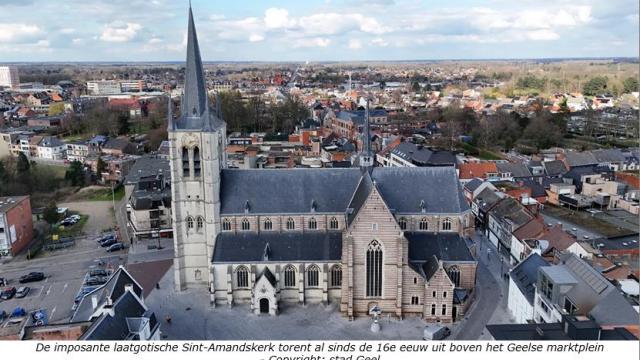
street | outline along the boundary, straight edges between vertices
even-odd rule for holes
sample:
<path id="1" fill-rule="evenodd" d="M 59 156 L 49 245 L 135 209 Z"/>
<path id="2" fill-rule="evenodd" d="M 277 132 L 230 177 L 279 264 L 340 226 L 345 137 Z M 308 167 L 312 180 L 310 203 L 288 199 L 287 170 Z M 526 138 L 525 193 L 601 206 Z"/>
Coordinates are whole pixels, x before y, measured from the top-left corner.
<path id="1" fill-rule="evenodd" d="M 475 340 L 487 338 L 488 333 L 484 327 L 488 324 L 512 322 L 507 307 L 508 281 L 502 276 L 510 270 L 509 261 L 503 258 L 497 259 L 500 255 L 496 247 L 484 236 L 479 232 L 475 232 L 473 239 L 474 243 L 478 244 L 477 258 L 478 262 L 475 300 L 468 311 L 464 318 L 453 333 L 452 338 L 456 340 Z"/>

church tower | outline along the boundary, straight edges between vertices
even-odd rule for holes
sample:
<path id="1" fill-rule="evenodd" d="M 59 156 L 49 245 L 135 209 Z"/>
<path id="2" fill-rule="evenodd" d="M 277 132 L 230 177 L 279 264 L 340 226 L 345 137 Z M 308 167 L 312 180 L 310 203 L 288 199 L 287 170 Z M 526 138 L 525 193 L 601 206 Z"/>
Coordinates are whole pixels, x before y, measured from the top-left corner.
<path id="1" fill-rule="evenodd" d="M 359 166 L 363 168 L 368 168 L 374 166 L 374 158 L 373 154 L 371 150 L 371 136 L 370 132 L 369 111 L 369 101 L 367 98 L 365 113 L 363 134 L 362 135 L 363 149 L 359 156 Z"/>
<path id="2" fill-rule="evenodd" d="M 168 134 L 170 145 L 170 163 L 172 179 L 172 213 L 174 244 L 174 260 L 175 286 L 178 291 L 194 286 L 212 288 L 210 266 L 216 236 L 219 232 L 220 190 L 220 171 L 226 164 L 224 148 L 226 143 L 226 125 L 220 118 L 220 114 L 210 110 L 206 87 L 206 83 L 191 6 L 189 6 L 188 39 L 184 89 L 179 115 L 174 119 L 171 100 L 169 101 Z"/>

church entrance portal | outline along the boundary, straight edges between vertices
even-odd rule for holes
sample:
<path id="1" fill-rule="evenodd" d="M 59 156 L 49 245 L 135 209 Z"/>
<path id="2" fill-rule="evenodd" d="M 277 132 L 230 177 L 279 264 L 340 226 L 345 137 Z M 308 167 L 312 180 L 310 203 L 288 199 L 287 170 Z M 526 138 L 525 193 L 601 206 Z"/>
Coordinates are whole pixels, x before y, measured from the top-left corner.
<path id="1" fill-rule="evenodd" d="M 259 302 L 260 312 L 262 314 L 269 314 L 269 300 L 265 298 L 261 298 Z"/>

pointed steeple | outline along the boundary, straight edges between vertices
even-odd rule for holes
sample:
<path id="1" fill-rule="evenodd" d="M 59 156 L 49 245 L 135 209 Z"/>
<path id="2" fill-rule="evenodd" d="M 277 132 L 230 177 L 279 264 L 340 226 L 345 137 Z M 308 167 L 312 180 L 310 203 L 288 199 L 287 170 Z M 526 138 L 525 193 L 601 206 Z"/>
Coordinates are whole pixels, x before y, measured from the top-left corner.
<path id="1" fill-rule="evenodd" d="M 370 156 L 371 156 L 371 143 L 370 145 L 371 138 L 370 134 L 369 109 L 369 99 L 366 100 L 365 118 L 364 145 L 363 143 L 364 151 L 365 155 Z"/>
<path id="2" fill-rule="evenodd" d="M 182 117 L 203 118 L 203 126 L 209 126 L 207 93 L 205 83 L 205 79 L 197 36 L 193 16 L 191 4 L 189 6 L 188 33 L 188 38 L 185 77 L 184 93 L 182 107 Z"/>

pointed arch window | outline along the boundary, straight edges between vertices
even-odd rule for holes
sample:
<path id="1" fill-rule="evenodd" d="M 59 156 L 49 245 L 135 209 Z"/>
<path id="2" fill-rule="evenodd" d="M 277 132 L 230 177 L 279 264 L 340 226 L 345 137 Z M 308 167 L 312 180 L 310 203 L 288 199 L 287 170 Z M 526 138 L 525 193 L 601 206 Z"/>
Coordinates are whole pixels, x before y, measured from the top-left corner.
<path id="1" fill-rule="evenodd" d="M 401 230 L 406 230 L 407 226 L 407 219 L 405 217 L 401 217 L 398 222 L 399 226 Z"/>
<path id="2" fill-rule="evenodd" d="M 428 230 L 428 223 L 427 218 L 422 218 L 419 223 L 419 230 L 424 231 Z"/>
<path id="3" fill-rule="evenodd" d="M 442 223 L 442 230 L 447 231 L 447 230 L 451 230 L 452 226 L 451 218 L 445 218 L 443 222 Z"/>
<path id="4" fill-rule="evenodd" d="M 263 225 L 263 229 L 266 230 L 271 230 L 273 229 L 273 225 L 272 221 L 268 218 L 264 220 Z"/>
<path id="5" fill-rule="evenodd" d="M 333 230 L 337 230 L 339 225 L 338 221 L 336 217 L 332 217 L 330 220 L 330 229 Z"/>
<path id="6" fill-rule="evenodd" d="M 188 216 L 186 220 L 188 229 L 192 229 L 194 226 L 194 221 L 192 217 L 190 216 Z"/>
<path id="7" fill-rule="evenodd" d="M 331 268 L 330 273 L 330 287 L 340 287 L 342 282 L 342 271 L 341 266 L 336 264 Z"/>
<path id="8" fill-rule="evenodd" d="M 204 224 L 204 220 L 203 217 L 199 216 L 196 221 L 196 226 L 198 231 L 202 230 Z"/>
<path id="9" fill-rule="evenodd" d="M 316 265 L 311 265 L 307 270 L 307 286 L 312 287 L 318 287 L 319 285 L 319 277 L 320 271 L 318 266 Z"/>
<path id="10" fill-rule="evenodd" d="M 447 272 L 450 279 L 454 284 L 455 288 L 460 286 L 460 271 L 458 267 L 456 266 L 452 266 Z"/>
<path id="11" fill-rule="evenodd" d="M 284 286 L 288 288 L 291 288 L 296 286 L 296 280 L 295 282 L 296 276 L 296 271 L 294 266 L 292 265 L 287 265 L 284 270 Z"/>
<path id="12" fill-rule="evenodd" d="M 312 230 L 313 230 L 317 229 L 317 223 L 316 219 L 312 217 L 312 218 L 309 219 L 308 224 L 308 228 Z"/>
<path id="13" fill-rule="evenodd" d="M 230 223 L 229 219 L 224 219 L 222 223 L 222 230 L 225 231 L 230 231 L 231 229 L 231 221 Z"/>
<path id="14" fill-rule="evenodd" d="M 188 147 L 182 147 L 181 153 L 183 177 L 187 177 L 190 175 L 189 168 L 189 152 L 187 148 Z"/>
<path id="15" fill-rule="evenodd" d="M 236 270 L 236 287 L 239 288 L 248 288 L 249 286 L 248 276 L 249 274 L 247 267 L 243 266 L 239 266 Z"/>
<path id="16" fill-rule="evenodd" d="M 241 227 L 243 231 L 247 231 L 250 230 L 250 223 L 248 219 L 244 217 L 241 223 Z"/>
<path id="17" fill-rule="evenodd" d="M 366 254 L 366 296 L 371 297 L 378 297 L 382 296 L 382 275 L 383 253 L 382 247 L 378 241 L 374 240 L 369 244 Z"/>
<path id="18" fill-rule="evenodd" d="M 289 217 L 287 220 L 286 225 L 286 229 L 289 230 L 294 230 L 295 228 L 295 222 L 293 218 Z"/>
<path id="19" fill-rule="evenodd" d="M 193 153 L 194 173 L 194 177 L 200 177 L 201 173 L 201 167 L 200 152 L 198 147 L 197 146 L 193 148 Z"/>

